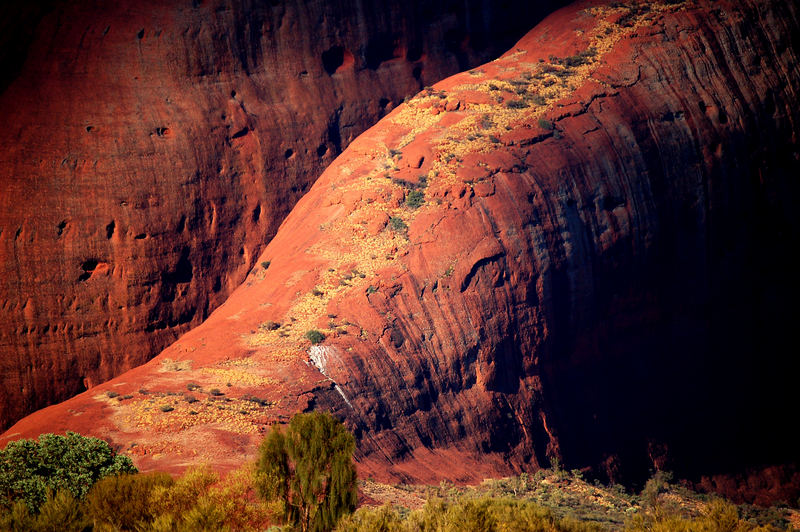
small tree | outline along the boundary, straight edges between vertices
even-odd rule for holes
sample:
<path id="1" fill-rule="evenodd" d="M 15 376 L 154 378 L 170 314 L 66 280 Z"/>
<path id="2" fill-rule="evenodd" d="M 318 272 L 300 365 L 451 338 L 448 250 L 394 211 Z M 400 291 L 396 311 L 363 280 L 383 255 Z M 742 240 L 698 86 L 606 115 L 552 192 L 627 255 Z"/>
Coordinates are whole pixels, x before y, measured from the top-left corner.
<path id="1" fill-rule="evenodd" d="M 137 471 L 128 457 L 116 455 L 107 442 L 97 438 L 82 436 L 73 432 L 67 432 L 65 436 L 44 433 L 36 440 L 23 439 L 9 443 L 0 453 L 0 507 L 10 508 L 16 500 L 24 500 L 31 512 L 36 513 L 46 500 L 48 491 L 68 490 L 74 498 L 83 498 L 94 483 L 105 476 L 122 473 L 133 473 Z"/>
<path id="2" fill-rule="evenodd" d="M 296 414 L 285 431 L 274 427 L 261 445 L 257 469 L 257 489 L 264 498 L 282 500 L 284 504 L 284 518 L 304 532 L 321 532 L 333 529 L 340 517 L 354 510 L 357 499 L 357 476 L 352 460 L 355 444 L 354 438 L 339 421 L 328 413 Z"/>

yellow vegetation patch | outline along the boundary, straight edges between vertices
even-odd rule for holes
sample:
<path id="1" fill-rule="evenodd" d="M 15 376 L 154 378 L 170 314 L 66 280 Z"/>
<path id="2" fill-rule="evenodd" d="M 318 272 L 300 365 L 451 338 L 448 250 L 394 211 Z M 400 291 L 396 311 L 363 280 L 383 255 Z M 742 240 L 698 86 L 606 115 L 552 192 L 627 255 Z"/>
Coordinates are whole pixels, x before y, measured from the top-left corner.
<path id="1" fill-rule="evenodd" d="M 180 395 L 154 394 L 149 396 L 141 396 L 129 402 L 121 404 L 117 416 L 123 430 L 165 433 L 182 430 L 198 425 L 214 425 L 225 431 L 244 434 L 258 432 L 271 418 L 269 411 L 273 405 L 265 400 L 257 401 L 244 398 L 212 397 L 201 399 L 192 394 Z"/>
<path id="2" fill-rule="evenodd" d="M 243 369 L 211 367 L 205 367 L 198 370 L 203 374 L 213 377 L 218 382 L 241 386 L 263 386 L 277 383 L 274 379 L 249 372 Z"/>
<path id="3" fill-rule="evenodd" d="M 184 360 L 176 361 L 170 358 L 164 358 L 161 362 L 161 366 L 159 371 L 164 372 L 187 371 L 191 370 L 192 366 L 192 360 Z"/>

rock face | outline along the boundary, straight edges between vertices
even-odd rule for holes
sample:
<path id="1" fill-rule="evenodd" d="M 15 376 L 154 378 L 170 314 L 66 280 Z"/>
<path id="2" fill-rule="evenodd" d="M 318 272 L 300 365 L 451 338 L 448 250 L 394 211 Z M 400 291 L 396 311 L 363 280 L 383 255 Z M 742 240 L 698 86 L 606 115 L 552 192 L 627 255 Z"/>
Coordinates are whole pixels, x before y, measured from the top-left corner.
<path id="1" fill-rule="evenodd" d="M 790 386 L 799 364 L 785 349 L 799 285 L 789 257 L 800 227 L 792 199 L 797 193 L 800 71 L 797 67 L 800 30 L 796 5 L 776 0 L 699 1 L 653 4 L 579 2 L 548 17 L 500 59 L 435 84 L 357 138 L 299 201 L 258 261 L 270 261 L 269 269 L 255 268 L 241 287 L 203 323 L 149 363 L 62 404 L 37 412 L 8 430 L 5 439 L 70 428 L 109 438 L 146 468 L 180 468 L 195 460 L 231 468 L 250 455 L 268 425 L 310 408 L 330 409 L 347 421 L 358 437 L 361 471 L 380 478 L 466 481 L 540 467 L 557 456 L 567 468 L 587 468 L 614 481 L 644 478 L 654 466 L 725 487 L 720 475 L 771 465 L 796 466 L 799 457 L 785 431 L 799 403 Z M 797 499 L 797 477 L 775 472 L 771 477 L 785 484 L 765 490 Z"/>
<path id="2" fill-rule="evenodd" d="M 296 200 L 354 137 L 426 84 L 501 54 L 557 2 L 546 2 L 535 10 L 519 8 L 528 2 L 435 1 L 413 6 L 397 0 L 365 3 L 315 1 L 255 2 L 248 1 L 148 2 L 37 2 L 22 7 L 3 6 L 0 92 L 0 295 L 0 427 L 4 428 L 27 413 L 80 392 L 145 361 L 201 321 L 239 285 Z"/>

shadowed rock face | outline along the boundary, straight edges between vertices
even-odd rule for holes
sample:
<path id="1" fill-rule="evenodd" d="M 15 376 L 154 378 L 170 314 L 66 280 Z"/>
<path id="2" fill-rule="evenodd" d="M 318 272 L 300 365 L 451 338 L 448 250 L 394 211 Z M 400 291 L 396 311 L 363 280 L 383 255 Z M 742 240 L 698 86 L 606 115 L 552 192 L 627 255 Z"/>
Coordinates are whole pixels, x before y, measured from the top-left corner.
<path id="1" fill-rule="evenodd" d="M 145 361 L 201 321 L 238 286 L 291 207 L 324 168 L 356 135 L 426 84 L 489 59 L 504 51 L 557 2 L 546 2 L 533 10 L 518 7 L 528 2 L 435 1 L 414 5 L 398 1 L 356 3 L 317 1 L 277 2 L 226 1 L 188 2 L 53 2 L 3 8 L 0 95 L 0 348 L 0 428 L 29 412 L 78 393 Z"/>
<path id="2" fill-rule="evenodd" d="M 799 455 L 783 429 L 799 407 L 791 385 L 799 363 L 785 351 L 799 286 L 789 257 L 800 227 L 794 204 L 800 167 L 797 142 L 800 30 L 796 5 L 775 0 L 746 0 L 631 5 L 581 2 L 552 14 L 500 59 L 435 84 L 358 137 L 300 200 L 258 260 L 272 261 L 268 270 L 257 268 L 211 317 L 149 363 L 62 404 L 38 412 L 10 428 L 4 439 L 69 428 L 105 436 L 128 451 L 142 468 L 183 468 L 194 459 L 232 468 L 250 455 L 268 425 L 310 408 L 330 409 L 346 420 L 358 437 L 361 471 L 379 478 L 464 481 L 537 468 L 557 456 L 567 468 L 588 468 L 615 481 L 642 478 L 656 466 L 724 488 L 713 476 L 776 464 L 797 465 Z M 796 500 L 800 481 L 773 469 L 757 500 Z M 305 334 L 316 329 L 327 338 L 311 347 Z M 198 401 L 190 404 L 176 395 L 191 388 Z"/>

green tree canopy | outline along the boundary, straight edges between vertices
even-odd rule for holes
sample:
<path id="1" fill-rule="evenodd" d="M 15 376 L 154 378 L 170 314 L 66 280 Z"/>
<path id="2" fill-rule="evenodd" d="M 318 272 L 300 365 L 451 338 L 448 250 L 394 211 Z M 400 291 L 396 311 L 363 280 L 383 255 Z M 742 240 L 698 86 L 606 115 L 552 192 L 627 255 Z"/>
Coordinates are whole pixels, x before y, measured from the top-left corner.
<path id="1" fill-rule="evenodd" d="M 0 453 L 0 508 L 10 509 L 16 500 L 24 500 L 30 511 L 35 513 L 47 499 L 48 490 L 54 492 L 68 490 L 75 498 L 83 498 L 94 483 L 105 476 L 121 473 L 133 473 L 137 471 L 129 457 L 117 455 L 107 442 L 97 438 L 87 437 L 68 431 L 65 435 L 43 434 L 36 440 L 23 439 L 9 443 Z"/>
<path id="2" fill-rule="evenodd" d="M 321 532 L 333 529 L 340 517 L 354 510 L 357 500 L 357 477 L 352 458 L 355 447 L 355 439 L 340 422 L 328 413 L 296 414 L 284 431 L 275 426 L 261 445 L 258 463 L 257 487 L 260 494 L 267 499 L 281 499 L 284 504 L 284 516 L 289 523 L 299 527 L 304 532 Z"/>

